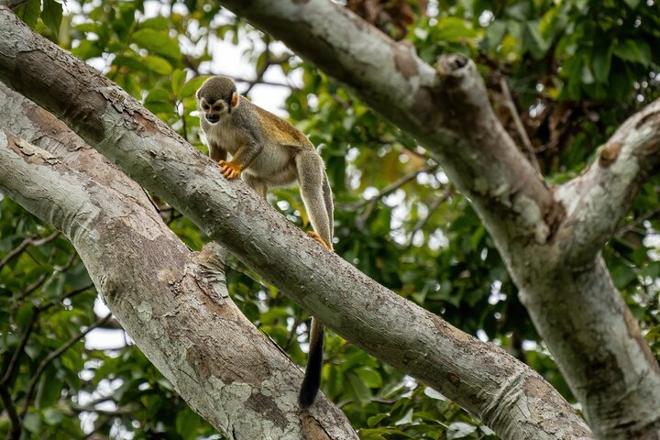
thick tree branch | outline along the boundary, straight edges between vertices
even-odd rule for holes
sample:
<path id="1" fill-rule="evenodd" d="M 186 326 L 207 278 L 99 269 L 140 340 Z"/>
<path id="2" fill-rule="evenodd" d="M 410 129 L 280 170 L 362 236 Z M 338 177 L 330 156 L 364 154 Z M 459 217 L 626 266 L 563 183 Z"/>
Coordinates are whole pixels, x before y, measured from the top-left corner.
<path id="1" fill-rule="evenodd" d="M 349 86 L 376 110 L 413 135 L 432 152 L 457 188 L 468 196 L 493 238 L 540 333 L 548 344 L 598 437 L 631 438 L 656 435 L 660 428 L 660 369 L 640 334 L 639 328 L 614 286 L 602 260 L 595 258 L 588 264 L 576 267 L 563 258 L 565 242 L 554 237 L 565 216 L 564 209 L 514 144 L 494 115 L 482 80 L 472 62 L 460 56 L 443 56 L 434 69 L 423 63 L 409 46 L 396 43 L 335 2 L 324 0 L 241 1 L 237 0 L 219 0 L 222 4 L 263 30 L 280 39 L 301 56 Z"/>
<path id="2" fill-rule="evenodd" d="M 374 355 L 415 376 L 478 415 L 503 437 L 546 439 L 590 437 L 589 430 L 558 393 L 535 372 L 497 347 L 481 342 L 374 282 L 334 254 L 327 252 L 267 205 L 241 182 L 226 182 L 213 162 L 204 157 L 128 95 L 97 72 L 33 33 L 8 12 L 0 9 L 0 78 L 54 112 L 72 126 L 91 144 L 110 157 L 142 184 L 184 213 L 261 276 L 274 284 L 345 337 Z M 102 284 L 111 300 L 119 295 L 114 281 Z M 137 315 L 143 320 L 163 314 L 151 310 L 147 313 L 138 308 Z M 154 362 L 163 372 L 171 369 L 164 360 L 155 358 Z M 312 413 L 324 410 L 315 405 Z"/>
<path id="3" fill-rule="evenodd" d="M 49 114 L 0 84 L 0 127 L 8 127 L 40 145 L 33 146 L 0 130 L 0 186 L 4 192 L 36 215 L 63 231 L 75 246 L 99 291 L 115 316 L 145 354 L 170 381 L 191 407 L 222 432 L 243 439 L 262 438 L 301 439 L 319 432 L 327 433 L 319 439 L 357 439 L 343 414 L 321 396 L 311 413 L 299 414 L 295 397 L 303 374 L 278 348 L 246 319 L 228 297 L 223 273 L 218 271 L 217 252 L 210 247 L 198 255 L 191 254 L 182 242 L 166 227 L 140 187 L 117 170 Z"/>
<path id="4" fill-rule="evenodd" d="M 616 231 L 618 226 L 628 210 L 641 184 L 660 168 L 660 98 L 629 118 L 599 150 L 596 159 L 585 173 L 560 187 L 557 195 L 567 208 L 567 217 L 558 234 L 559 239 L 566 245 L 564 252 L 565 258 L 573 264 L 582 265 L 590 263 L 605 243 Z"/>
<path id="5" fill-rule="evenodd" d="M 327 0 L 298 1 L 294 0 L 277 1 L 259 0 L 248 2 L 237 0 L 219 0 L 221 4 L 285 43 L 298 54 L 349 86 L 373 108 L 410 133 L 439 160 L 444 170 L 462 193 L 468 195 L 483 218 L 492 219 L 490 231 L 507 239 L 520 239 L 542 243 L 547 242 L 562 217 L 561 207 L 554 202 L 552 194 L 497 119 L 489 102 L 485 86 L 472 61 L 460 56 L 444 56 L 434 68 L 420 60 L 409 45 L 395 42 L 341 5 Z"/>

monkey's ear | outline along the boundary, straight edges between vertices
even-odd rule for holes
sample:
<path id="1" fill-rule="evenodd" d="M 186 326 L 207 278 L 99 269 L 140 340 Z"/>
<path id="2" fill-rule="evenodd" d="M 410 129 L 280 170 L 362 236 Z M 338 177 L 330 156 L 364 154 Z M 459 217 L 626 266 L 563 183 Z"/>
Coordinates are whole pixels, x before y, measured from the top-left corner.
<path id="1" fill-rule="evenodd" d="M 232 94 L 231 101 L 231 107 L 233 108 L 237 108 L 240 102 L 240 96 L 237 92 L 233 92 Z"/>

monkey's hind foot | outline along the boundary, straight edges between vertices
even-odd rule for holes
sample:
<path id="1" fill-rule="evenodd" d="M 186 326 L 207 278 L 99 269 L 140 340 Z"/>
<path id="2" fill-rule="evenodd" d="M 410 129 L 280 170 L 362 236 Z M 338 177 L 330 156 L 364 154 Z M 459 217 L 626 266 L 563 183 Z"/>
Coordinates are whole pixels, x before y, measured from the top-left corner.
<path id="1" fill-rule="evenodd" d="M 332 246 L 329 245 L 319 234 L 314 231 L 310 231 L 306 233 L 312 238 L 317 241 L 324 247 L 328 250 L 332 252 L 333 250 Z"/>
<path id="2" fill-rule="evenodd" d="M 229 180 L 232 180 L 240 177 L 242 169 L 240 165 L 230 161 L 220 160 L 218 164 L 224 177 Z"/>

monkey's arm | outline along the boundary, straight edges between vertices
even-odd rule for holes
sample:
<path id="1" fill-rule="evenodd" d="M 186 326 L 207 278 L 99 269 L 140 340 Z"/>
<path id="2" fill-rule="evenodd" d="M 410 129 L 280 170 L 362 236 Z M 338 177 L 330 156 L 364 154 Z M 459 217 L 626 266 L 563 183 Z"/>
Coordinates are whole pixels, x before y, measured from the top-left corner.
<path id="1" fill-rule="evenodd" d="M 241 172 L 250 165 L 251 162 L 260 154 L 263 149 L 262 143 L 257 142 L 251 139 L 238 149 L 235 154 L 232 155 L 232 160 L 230 161 L 221 160 L 219 163 L 223 174 L 227 179 L 234 179 L 240 176 Z"/>

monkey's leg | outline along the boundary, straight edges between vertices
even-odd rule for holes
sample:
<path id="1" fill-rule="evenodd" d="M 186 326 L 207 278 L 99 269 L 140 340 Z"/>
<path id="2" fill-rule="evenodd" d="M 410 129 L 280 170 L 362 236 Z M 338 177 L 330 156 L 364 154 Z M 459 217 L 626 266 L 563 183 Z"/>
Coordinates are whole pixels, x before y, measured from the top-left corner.
<path id="1" fill-rule="evenodd" d="M 268 187 L 266 183 L 263 180 L 249 174 L 242 174 L 242 178 L 246 183 L 249 186 L 263 198 L 266 199 Z"/>
<path id="2" fill-rule="evenodd" d="M 331 188 L 328 181 L 327 175 L 324 171 L 323 178 L 323 195 L 329 222 L 330 237 L 334 237 L 334 212 L 333 197 Z"/>
<path id="3" fill-rule="evenodd" d="M 327 249 L 332 250 L 332 235 L 330 223 L 323 192 L 323 181 L 325 174 L 323 162 L 321 158 L 315 152 L 309 151 L 302 151 L 296 155 L 295 160 L 298 173 L 298 177 L 301 193 L 306 210 L 315 233 L 309 233 L 312 237 L 324 244 Z"/>

